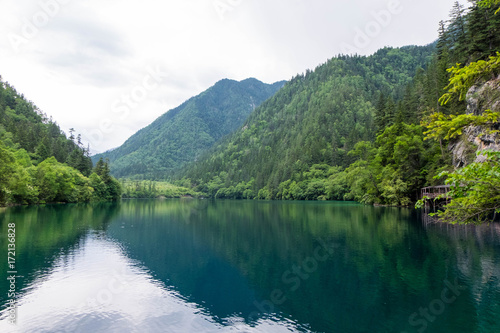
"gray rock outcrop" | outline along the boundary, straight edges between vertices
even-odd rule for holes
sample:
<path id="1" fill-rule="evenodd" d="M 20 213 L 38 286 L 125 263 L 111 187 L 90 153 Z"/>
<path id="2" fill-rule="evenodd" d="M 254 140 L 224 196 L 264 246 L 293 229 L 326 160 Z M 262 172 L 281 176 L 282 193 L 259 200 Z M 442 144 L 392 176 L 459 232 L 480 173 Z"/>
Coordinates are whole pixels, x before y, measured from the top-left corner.
<path id="1" fill-rule="evenodd" d="M 450 144 L 449 148 L 452 152 L 453 156 L 453 163 L 455 167 L 459 168 L 474 162 L 483 162 L 484 156 L 475 154 L 479 151 L 487 150 L 500 151 L 500 135 L 496 134 L 488 134 L 481 126 L 470 126 L 463 131 L 462 137 Z M 467 102 L 467 114 L 481 115 L 487 109 L 498 112 L 500 111 L 500 77 L 489 81 L 483 84 L 474 86 L 468 91 L 466 100 Z M 497 123 L 493 128 L 500 131 L 500 123 Z"/>

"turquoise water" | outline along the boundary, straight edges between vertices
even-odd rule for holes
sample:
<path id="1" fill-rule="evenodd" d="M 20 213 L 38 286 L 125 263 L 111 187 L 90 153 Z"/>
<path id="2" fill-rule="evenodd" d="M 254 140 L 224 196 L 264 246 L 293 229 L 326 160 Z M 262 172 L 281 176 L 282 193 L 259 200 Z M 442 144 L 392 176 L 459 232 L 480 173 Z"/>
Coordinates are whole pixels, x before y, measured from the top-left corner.
<path id="1" fill-rule="evenodd" d="M 500 332 L 500 226 L 466 227 L 424 225 L 419 210 L 365 206 L 352 203 L 311 202 L 216 201 L 185 199 L 179 200 L 124 201 L 118 204 L 66 205 L 10 208 L 0 212 L 2 267 L 0 271 L 0 332 Z M 16 276 L 17 309 L 15 326 L 8 322 L 9 283 L 7 276 L 8 223 L 16 223 Z"/>

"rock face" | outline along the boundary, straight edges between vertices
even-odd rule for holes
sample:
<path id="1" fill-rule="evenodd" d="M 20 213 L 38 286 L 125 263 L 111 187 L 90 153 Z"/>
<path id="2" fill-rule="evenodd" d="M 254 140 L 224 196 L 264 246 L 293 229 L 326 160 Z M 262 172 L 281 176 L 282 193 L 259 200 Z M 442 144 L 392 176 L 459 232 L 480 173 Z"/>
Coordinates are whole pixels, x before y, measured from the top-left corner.
<path id="1" fill-rule="evenodd" d="M 483 162 L 484 156 L 476 156 L 477 151 L 487 150 L 500 151 L 500 135 L 496 134 L 494 135 L 485 133 L 484 129 L 478 126 L 470 126 L 465 129 L 461 138 L 450 144 L 449 148 L 452 152 L 453 156 L 453 163 L 455 167 L 459 168 L 474 162 Z M 482 114 L 485 110 L 500 111 L 500 77 L 480 85 L 474 86 L 468 91 L 467 98 L 467 114 L 473 114 L 478 115 Z M 500 123 L 496 123 L 495 129 L 500 129 Z"/>

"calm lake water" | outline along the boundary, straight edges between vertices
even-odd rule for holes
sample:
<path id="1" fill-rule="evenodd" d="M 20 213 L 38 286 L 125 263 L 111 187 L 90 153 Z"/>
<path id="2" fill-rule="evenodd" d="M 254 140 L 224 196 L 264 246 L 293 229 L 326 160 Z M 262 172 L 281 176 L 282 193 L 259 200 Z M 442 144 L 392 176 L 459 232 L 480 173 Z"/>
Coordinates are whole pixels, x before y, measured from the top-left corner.
<path id="1" fill-rule="evenodd" d="M 2 261 L 0 273 L 0 332 L 408 332 L 500 332 L 500 226 L 462 227 L 423 224 L 420 212 L 408 209 L 371 207 L 352 203 L 217 201 L 187 200 L 125 201 L 118 204 L 72 205 L 55 205 L 40 207 L 18 207 L 0 211 Z M 7 239 L 8 223 L 16 222 L 16 257 L 17 325 L 8 323 Z"/>

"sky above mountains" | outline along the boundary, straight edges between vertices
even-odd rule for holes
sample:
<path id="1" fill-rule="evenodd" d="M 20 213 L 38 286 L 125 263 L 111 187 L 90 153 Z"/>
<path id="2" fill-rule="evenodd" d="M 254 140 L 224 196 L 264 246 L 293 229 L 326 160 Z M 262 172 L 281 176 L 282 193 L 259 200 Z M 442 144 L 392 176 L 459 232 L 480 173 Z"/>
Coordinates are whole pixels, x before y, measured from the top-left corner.
<path id="1" fill-rule="evenodd" d="M 89 143 L 93 152 L 101 152 L 120 145 L 130 136 L 165 112 L 206 89 L 222 78 L 242 80 L 252 76 L 268 83 L 290 78 L 322 63 L 340 53 L 368 55 L 385 46 L 424 45 L 436 40 L 439 20 L 447 20 L 454 0 L 356 0 L 350 1 L 328 0 L 190 0 L 186 1 L 128 0 L 3 0 L 0 13 L 0 75 L 41 109 L 56 120 L 66 132 L 70 127 L 83 134 L 84 143 Z"/>

